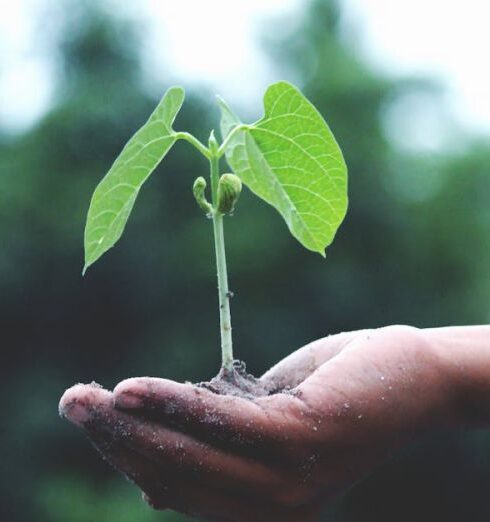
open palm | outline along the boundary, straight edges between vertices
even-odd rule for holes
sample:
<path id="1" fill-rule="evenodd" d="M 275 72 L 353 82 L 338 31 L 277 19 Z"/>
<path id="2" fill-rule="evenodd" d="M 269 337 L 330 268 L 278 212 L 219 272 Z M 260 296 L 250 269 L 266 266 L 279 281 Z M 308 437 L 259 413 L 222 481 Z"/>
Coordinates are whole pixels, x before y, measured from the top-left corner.
<path id="1" fill-rule="evenodd" d="M 149 503 L 157 509 L 172 509 L 212 521 L 312 521 L 334 496 L 373 469 L 389 454 L 425 431 L 460 423 L 455 390 L 456 377 L 452 377 L 446 357 L 457 339 L 473 337 L 476 343 L 489 342 L 489 329 L 457 328 L 422 330 L 409 327 L 395 326 L 330 336 L 304 347 L 282 361 L 260 378 L 272 394 L 251 400 L 234 396 L 218 395 L 207 389 L 158 378 L 133 378 L 122 382 L 111 392 L 93 385 L 77 385 L 65 392 L 60 404 L 61 413 L 84 430 L 105 458 L 140 487 Z"/>

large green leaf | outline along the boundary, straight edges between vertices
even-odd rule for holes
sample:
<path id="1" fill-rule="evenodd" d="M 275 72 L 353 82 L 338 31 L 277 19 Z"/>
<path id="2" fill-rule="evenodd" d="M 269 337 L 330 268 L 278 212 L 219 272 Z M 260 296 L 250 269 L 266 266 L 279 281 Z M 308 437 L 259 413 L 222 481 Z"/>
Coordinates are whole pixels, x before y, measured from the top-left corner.
<path id="1" fill-rule="evenodd" d="M 177 139 L 172 124 L 184 101 L 184 90 L 179 87 L 172 87 L 166 93 L 148 120 L 134 135 L 125 146 L 109 171 L 97 187 L 93 195 L 88 213 L 85 231 L 85 262 L 84 271 L 117 242 L 121 236 L 140 189 L 143 184 L 170 149 Z"/>
<path id="2" fill-rule="evenodd" d="M 265 116 L 256 123 L 236 132 L 230 140 L 226 150 L 227 160 L 233 170 L 254 193 L 277 209 L 285 220 L 293 236 L 306 248 L 324 255 L 325 248 L 332 242 L 336 232 L 346 213 L 348 201 L 347 194 L 347 169 L 340 149 L 332 133 L 321 115 L 296 87 L 286 82 L 280 82 L 269 86 L 264 97 Z M 224 138 L 237 125 L 241 123 L 228 107 L 220 100 L 222 113 L 221 130 Z"/>

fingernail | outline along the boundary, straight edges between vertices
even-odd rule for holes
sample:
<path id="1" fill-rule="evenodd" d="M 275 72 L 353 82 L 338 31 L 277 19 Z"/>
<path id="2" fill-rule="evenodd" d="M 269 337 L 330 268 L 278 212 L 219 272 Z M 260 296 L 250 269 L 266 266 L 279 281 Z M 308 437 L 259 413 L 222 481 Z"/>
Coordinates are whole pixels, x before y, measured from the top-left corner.
<path id="1" fill-rule="evenodd" d="M 83 427 L 87 422 L 90 418 L 90 413 L 88 409 L 83 405 L 75 401 L 70 403 L 60 406 L 60 415 L 61 415 L 74 424 L 78 426 Z"/>
<path id="2" fill-rule="evenodd" d="M 132 392 L 127 391 L 119 393 L 115 397 L 115 406 L 119 408 L 126 409 L 136 409 L 142 407 L 142 400 L 140 396 Z"/>
<path id="3" fill-rule="evenodd" d="M 85 424 L 92 418 L 95 405 L 103 401 L 108 400 L 110 393 L 98 386 L 91 384 L 87 385 L 83 384 L 78 384 L 65 391 L 59 403 L 59 412 L 60 416 L 64 417 L 76 425 L 81 426 Z"/>

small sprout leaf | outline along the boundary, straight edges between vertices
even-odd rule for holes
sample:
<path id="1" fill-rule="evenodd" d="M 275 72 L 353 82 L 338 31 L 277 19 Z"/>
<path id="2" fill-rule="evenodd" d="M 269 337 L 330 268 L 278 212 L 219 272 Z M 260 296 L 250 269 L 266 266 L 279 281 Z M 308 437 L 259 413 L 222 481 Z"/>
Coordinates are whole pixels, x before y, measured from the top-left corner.
<path id="1" fill-rule="evenodd" d="M 212 206 L 206 199 L 205 192 L 207 185 L 206 181 L 204 177 L 200 176 L 194 182 L 193 187 L 193 191 L 194 197 L 200 208 L 204 211 L 206 215 L 210 215 L 212 212 Z"/>
<path id="2" fill-rule="evenodd" d="M 273 206 L 284 218 L 291 233 L 303 246 L 324 256 L 325 249 L 332 241 L 347 211 L 347 169 L 340 149 L 331 131 L 320 114 L 298 89 L 286 82 L 278 82 L 267 89 L 264 98 L 264 117 L 256 123 L 236 132 L 229 141 L 225 151 L 228 162 L 232 169 L 255 194 Z M 241 122 L 223 101 L 219 100 L 222 114 L 221 128 L 223 139 Z"/>
<path id="3" fill-rule="evenodd" d="M 84 271 L 116 243 L 121 236 L 138 194 L 143 184 L 168 152 L 177 138 L 172 126 L 184 100 L 184 90 L 179 87 L 171 87 L 166 93 L 148 120 L 134 135 L 125 146 L 109 171 L 96 188 L 91 201 L 86 223 L 84 240 L 85 248 L 85 262 Z"/>
<path id="4" fill-rule="evenodd" d="M 222 214 L 228 214 L 232 213 L 242 190 L 242 183 L 240 178 L 233 174 L 223 174 L 219 179 L 217 196 L 218 198 L 218 211 Z"/>
<path id="5" fill-rule="evenodd" d="M 221 110 L 221 116 L 220 127 L 222 139 L 224 141 L 233 128 L 238 125 L 242 123 L 239 119 L 233 112 L 227 104 L 221 97 L 217 96 L 218 103 Z"/>
<path id="6" fill-rule="evenodd" d="M 215 135 L 214 130 L 211 130 L 208 142 L 209 151 L 214 155 L 217 151 L 219 147 L 219 145 Z"/>

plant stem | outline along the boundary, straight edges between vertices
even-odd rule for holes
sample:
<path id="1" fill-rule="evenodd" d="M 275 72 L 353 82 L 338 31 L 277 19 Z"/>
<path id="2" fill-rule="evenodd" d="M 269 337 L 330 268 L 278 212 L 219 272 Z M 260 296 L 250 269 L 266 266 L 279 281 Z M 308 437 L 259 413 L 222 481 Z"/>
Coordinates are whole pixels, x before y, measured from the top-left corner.
<path id="1" fill-rule="evenodd" d="M 228 135 L 223 142 L 219 148 L 217 153 L 218 157 L 219 157 L 223 156 L 225 152 L 228 145 L 233 137 L 240 131 L 251 127 L 247 124 L 240 124 L 233 128 L 233 129 Z"/>
<path id="2" fill-rule="evenodd" d="M 209 149 L 204 145 L 196 138 L 188 132 L 177 132 L 173 135 L 178 139 L 183 139 L 191 144 L 208 159 L 211 160 L 211 155 Z"/>
<path id="3" fill-rule="evenodd" d="M 221 341 L 222 359 L 222 367 L 230 372 L 233 368 L 233 359 L 232 336 L 230 304 L 230 294 L 228 286 L 228 280 L 224 239 L 223 216 L 217 209 L 218 202 L 217 196 L 219 177 L 219 158 L 215 151 L 210 158 L 210 171 L 212 194 L 212 200 L 214 209 L 212 215 L 216 258 L 218 285 Z"/>

